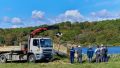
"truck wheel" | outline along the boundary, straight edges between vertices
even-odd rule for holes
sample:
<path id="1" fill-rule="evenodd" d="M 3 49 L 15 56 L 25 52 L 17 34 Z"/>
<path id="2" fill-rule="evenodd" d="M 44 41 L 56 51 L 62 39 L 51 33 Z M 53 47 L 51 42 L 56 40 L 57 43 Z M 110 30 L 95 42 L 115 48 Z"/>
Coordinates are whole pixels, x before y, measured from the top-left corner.
<path id="1" fill-rule="evenodd" d="M 47 60 L 50 62 L 54 60 L 53 59 L 55 58 L 51 57 Z"/>
<path id="2" fill-rule="evenodd" d="M 30 56 L 29 54 L 28 61 L 29 62 L 35 63 L 36 61 L 35 57 L 32 53 Z"/>
<path id="3" fill-rule="evenodd" d="M 4 55 L 0 55 L 0 63 L 6 63 L 7 61 L 6 56 Z"/>

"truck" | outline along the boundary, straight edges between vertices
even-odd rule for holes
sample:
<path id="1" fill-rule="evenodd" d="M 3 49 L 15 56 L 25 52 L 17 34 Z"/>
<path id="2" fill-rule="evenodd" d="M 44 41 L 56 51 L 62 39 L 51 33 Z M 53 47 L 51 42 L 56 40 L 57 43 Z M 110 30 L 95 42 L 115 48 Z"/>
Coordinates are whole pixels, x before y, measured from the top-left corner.
<path id="1" fill-rule="evenodd" d="M 8 61 L 20 61 L 27 60 L 29 62 L 34 62 L 38 61 L 42 59 L 50 60 L 53 56 L 53 42 L 51 38 L 49 37 L 34 37 L 35 35 L 44 31 L 49 30 L 57 29 L 58 31 L 56 34 L 57 37 L 59 37 L 63 34 L 60 32 L 59 31 L 59 27 L 53 26 L 50 26 L 46 27 L 41 27 L 36 29 L 31 32 L 28 38 L 27 44 L 22 45 L 21 43 L 19 46 L 6 46 L 0 47 L 0 62 L 2 63 L 6 63 Z"/>

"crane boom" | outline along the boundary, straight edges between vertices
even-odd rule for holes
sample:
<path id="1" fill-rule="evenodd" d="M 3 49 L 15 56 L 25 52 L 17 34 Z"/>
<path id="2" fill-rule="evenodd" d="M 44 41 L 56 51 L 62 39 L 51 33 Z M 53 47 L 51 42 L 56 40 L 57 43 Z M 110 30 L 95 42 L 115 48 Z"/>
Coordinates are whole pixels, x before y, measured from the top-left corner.
<path id="1" fill-rule="evenodd" d="M 57 26 L 49 26 L 47 27 L 41 27 L 34 30 L 30 33 L 30 37 L 33 37 L 38 33 L 48 30 L 52 30 L 57 29 L 59 34 L 60 34 L 59 29 L 59 27 Z"/>
<path id="2" fill-rule="evenodd" d="M 30 36 L 33 37 L 38 33 L 40 33 L 40 32 L 48 30 L 47 28 L 42 27 L 37 29 L 36 29 L 30 33 Z"/>

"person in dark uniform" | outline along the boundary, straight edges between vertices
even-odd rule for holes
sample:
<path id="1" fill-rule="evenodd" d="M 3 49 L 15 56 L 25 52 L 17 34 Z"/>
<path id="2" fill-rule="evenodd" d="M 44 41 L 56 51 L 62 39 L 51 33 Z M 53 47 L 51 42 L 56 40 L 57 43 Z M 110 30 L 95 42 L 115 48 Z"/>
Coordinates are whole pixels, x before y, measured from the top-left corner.
<path id="1" fill-rule="evenodd" d="M 70 50 L 70 63 L 74 63 L 74 58 L 75 50 L 73 46 Z"/>
<path id="2" fill-rule="evenodd" d="M 94 53 L 94 49 L 93 51 L 92 47 L 89 47 L 87 51 L 88 62 L 91 63 L 92 62 L 92 58 Z"/>
<path id="3" fill-rule="evenodd" d="M 105 53 L 104 56 L 104 60 L 105 58 L 104 62 L 107 62 L 108 60 L 108 55 L 107 57 L 108 51 L 107 46 L 104 46 Z"/>

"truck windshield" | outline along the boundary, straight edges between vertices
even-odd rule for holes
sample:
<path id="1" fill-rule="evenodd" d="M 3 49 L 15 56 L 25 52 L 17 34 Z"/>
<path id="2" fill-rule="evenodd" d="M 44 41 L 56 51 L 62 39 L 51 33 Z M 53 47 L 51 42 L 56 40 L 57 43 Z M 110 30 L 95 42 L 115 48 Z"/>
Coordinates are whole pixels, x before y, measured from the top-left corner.
<path id="1" fill-rule="evenodd" d="M 41 47 L 52 47 L 52 43 L 51 39 L 41 39 L 40 41 Z"/>

